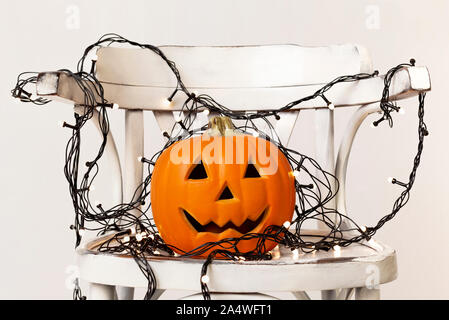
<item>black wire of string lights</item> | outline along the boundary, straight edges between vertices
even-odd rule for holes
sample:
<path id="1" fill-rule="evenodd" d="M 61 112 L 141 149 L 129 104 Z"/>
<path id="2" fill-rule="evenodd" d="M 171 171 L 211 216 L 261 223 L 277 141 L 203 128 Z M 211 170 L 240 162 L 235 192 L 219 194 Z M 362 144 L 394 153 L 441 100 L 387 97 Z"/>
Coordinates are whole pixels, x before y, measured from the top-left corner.
<path id="1" fill-rule="evenodd" d="M 76 73 L 66 69 L 58 70 L 74 80 L 84 94 L 84 100 L 74 115 L 75 124 L 62 123 L 73 132 L 66 146 L 64 173 L 68 182 L 75 213 L 75 222 L 71 227 L 76 233 L 76 247 L 80 244 L 83 230 L 94 230 L 100 234 L 113 233 L 97 248 L 101 252 L 131 255 L 148 281 L 147 291 L 144 298 L 149 300 L 157 288 L 156 279 L 148 259 L 152 256 L 166 256 L 195 257 L 209 252 L 203 264 L 200 281 L 203 298 L 210 299 L 207 271 L 208 267 L 217 257 L 236 261 L 253 260 L 267 260 L 272 258 L 271 253 L 265 250 L 267 241 L 273 241 L 294 250 L 300 250 L 306 253 L 316 250 L 326 250 L 349 245 L 364 239 L 368 240 L 408 202 L 422 154 L 424 138 L 428 133 L 424 120 L 424 106 L 425 92 L 418 95 L 418 147 L 407 183 L 393 178 L 390 182 L 404 188 L 393 204 L 391 212 L 384 216 L 373 227 L 360 227 L 355 221 L 327 205 L 338 192 L 338 180 L 334 175 L 322 169 L 314 159 L 282 144 L 268 117 L 280 118 L 279 113 L 290 109 L 306 101 L 322 98 L 330 109 L 335 108 L 324 94 L 338 83 L 357 81 L 377 77 L 378 71 L 338 77 L 322 87 L 313 94 L 291 102 L 280 108 L 255 112 L 232 111 L 208 95 L 191 93 L 184 84 L 175 63 L 167 58 L 160 48 L 128 40 L 116 34 L 106 34 L 93 44 L 87 47 L 78 63 Z M 281 226 L 273 225 L 266 228 L 263 233 L 249 233 L 237 238 L 228 238 L 215 242 L 206 243 L 188 252 L 164 242 L 158 232 L 152 218 L 148 215 L 151 205 L 149 199 L 152 174 L 156 160 L 163 151 L 177 141 L 203 133 L 208 127 L 194 128 L 194 122 L 200 110 L 228 117 L 242 123 L 235 128 L 244 133 L 256 132 L 259 137 L 272 141 L 287 158 L 295 174 L 296 203 L 295 208 L 296 217 L 290 222 Z M 92 183 L 99 172 L 98 162 L 104 152 L 109 131 L 108 109 L 115 106 L 105 99 L 102 85 L 95 75 L 95 63 L 93 59 L 89 72 L 84 71 L 86 61 L 91 51 L 102 46 L 109 46 L 115 43 L 126 44 L 151 51 L 159 56 L 170 68 L 177 80 L 177 86 L 167 100 L 171 101 L 179 91 L 186 96 L 177 121 L 169 132 L 162 133 L 168 139 L 162 149 L 150 157 L 139 158 L 147 167 L 146 177 L 136 189 L 131 201 L 106 208 L 100 203 L 92 204 L 88 193 L 92 190 Z M 80 164 L 81 130 L 93 116 L 98 111 L 99 126 L 102 133 L 102 141 L 95 157 L 83 165 Z M 416 65 L 412 58 L 409 63 L 400 64 L 386 72 L 380 106 L 383 116 L 372 124 L 377 127 L 383 120 L 393 126 L 392 112 L 398 112 L 400 108 L 390 101 L 389 91 L 393 77 L 402 68 Z M 34 97 L 25 88 L 38 81 L 38 73 L 26 72 L 19 75 L 11 94 L 22 101 L 42 105 L 51 101 L 41 97 Z M 329 228 L 328 233 L 312 240 L 302 233 L 304 223 L 311 220 L 320 221 Z M 257 238 L 257 246 L 251 252 L 238 252 L 237 243 Z M 269 134 L 261 131 L 255 121 L 262 121 L 269 128 Z M 77 282 L 74 292 L 74 299 L 84 298 Z M 174 249 L 183 254 L 175 254 Z"/>

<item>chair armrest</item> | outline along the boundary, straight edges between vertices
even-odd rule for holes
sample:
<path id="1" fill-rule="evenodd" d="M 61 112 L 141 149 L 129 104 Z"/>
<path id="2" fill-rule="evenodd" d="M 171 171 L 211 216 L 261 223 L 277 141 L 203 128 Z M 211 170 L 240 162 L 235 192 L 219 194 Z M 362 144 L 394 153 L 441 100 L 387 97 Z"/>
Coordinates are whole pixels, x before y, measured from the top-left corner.
<path id="1" fill-rule="evenodd" d="M 339 212 L 347 215 L 346 200 L 346 176 L 349 157 L 354 139 L 362 122 L 372 113 L 381 112 L 380 102 L 363 105 L 357 109 L 352 116 L 348 124 L 339 148 L 336 163 L 336 176 L 340 184 L 340 189 L 336 196 L 336 207 Z M 401 70 L 393 77 L 390 89 L 390 93 L 395 93 L 400 87 L 400 94 L 390 94 L 390 100 L 397 100 L 411 97 L 427 91 L 431 91 L 431 86 L 430 75 L 426 67 L 406 67 Z"/>
<path id="2" fill-rule="evenodd" d="M 37 95 L 53 100 L 77 104 L 86 104 L 84 91 L 81 89 L 80 84 L 72 77 L 66 73 L 61 71 L 57 71 L 55 72 L 42 72 L 38 74 L 36 85 L 36 91 Z M 94 84 L 88 81 L 83 81 L 82 85 L 90 87 L 94 95 L 95 102 L 100 102 L 101 98 L 97 91 L 98 91 Z"/>
<path id="3" fill-rule="evenodd" d="M 111 200 L 114 205 L 123 203 L 123 181 L 121 165 L 119 156 L 115 142 L 111 131 L 109 131 L 107 137 L 104 153 L 109 162 L 111 166 L 112 172 L 110 177 L 111 179 Z M 100 125 L 102 121 L 100 113 L 94 108 L 91 122 L 95 125 L 101 137 L 102 135 L 102 131 Z M 78 115 L 84 115 L 84 107 L 75 105 L 74 110 Z"/>
<path id="4" fill-rule="evenodd" d="M 84 104 L 84 94 L 80 87 L 80 84 L 66 73 L 58 71 L 59 72 L 43 72 L 38 74 L 38 78 L 36 84 L 36 91 L 37 95 L 45 97 L 52 100 L 74 104 L 74 111 L 80 115 L 84 115 L 84 108 L 78 104 Z M 115 142 L 111 132 L 109 131 L 107 136 L 107 140 L 104 152 L 106 156 L 110 161 L 112 168 L 112 199 L 113 203 L 123 203 L 123 187 L 121 165 Z M 100 126 L 100 115 L 98 111 L 94 109 L 93 112 L 93 122 L 101 136 L 102 132 Z M 87 85 L 93 88 L 92 92 L 96 92 L 93 84 L 85 80 L 82 85 Z M 95 96 L 96 101 L 101 101 L 99 95 Z"/>

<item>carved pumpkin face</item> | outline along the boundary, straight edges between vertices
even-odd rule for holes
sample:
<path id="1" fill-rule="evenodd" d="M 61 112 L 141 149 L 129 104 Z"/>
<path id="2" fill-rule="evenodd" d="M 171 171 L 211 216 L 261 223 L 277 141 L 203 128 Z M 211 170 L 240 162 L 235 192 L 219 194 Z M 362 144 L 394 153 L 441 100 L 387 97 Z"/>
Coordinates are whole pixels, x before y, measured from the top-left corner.
<path id="1" fill-rule="evenodd" d="M 180 141 L 167 148 L 159 157 L 154 168 L 151 185 L 151 198 L 154 221 L 165 242 L 187 252 L 207 242 L 215 242 L 225 238 L 237 238 L 247 233 L 262 233 L 268 225 L 281 225 L 292 218 L 295 201 L 294 179 L 287 159 L 272 143 L 267 140 L 247 135 L 215 136 L 204 135 Z M 242 241 L 237 245 L 240 252 L 254 251 L 258 239 Z M 266 249 L 270 250 L 277 244 L 266 241 Z"/>

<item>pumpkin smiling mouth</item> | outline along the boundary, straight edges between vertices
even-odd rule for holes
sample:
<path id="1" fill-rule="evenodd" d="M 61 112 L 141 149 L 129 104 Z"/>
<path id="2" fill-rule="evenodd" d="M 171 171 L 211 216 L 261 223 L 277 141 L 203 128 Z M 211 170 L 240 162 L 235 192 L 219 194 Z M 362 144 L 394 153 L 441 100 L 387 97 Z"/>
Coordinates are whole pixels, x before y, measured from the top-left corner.
<path id="1" fill-rule="evenodd" d="M 228 229 L 233 229 L 243 234 L 248 233 L 257 227 L 263 220 L 269 208 L 264 209 L 258 218 L 254 221 L 248 218 L 247 220 L 243 222 L 240 226 L 236 226 L 235 224 L 230 221 L 225 224 L 222 228 L 212 221 L 205 225 L 200 224 L 195 218 L 184 209 L 183 210 L 184 214 L 188 221 L 194 228 L 198 232 L 221 233 Z"/>

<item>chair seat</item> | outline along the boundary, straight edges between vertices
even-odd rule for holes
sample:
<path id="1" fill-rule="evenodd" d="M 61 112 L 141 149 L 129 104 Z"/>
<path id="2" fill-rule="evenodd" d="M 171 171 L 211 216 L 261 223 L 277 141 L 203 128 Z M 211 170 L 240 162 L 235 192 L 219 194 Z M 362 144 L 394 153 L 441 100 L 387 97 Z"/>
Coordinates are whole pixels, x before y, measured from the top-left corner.
<path id="1" fill-rule="evenodd" d="M 210 279 L 208 284 L 210 291 L 223 292 L 243 292 L 286 291 L 329 290 L 341 288 L 365 287 L 376 276 L 380 284 L 395 280 L 397 276 L 396 254 L 394 250 L 374 240 L 356 243 L 344 248 L 338 252 L 334 250 L 295 255 L 287 247 L 279 246 L 272 251 L 273 259 L 265 261 L 243 261 L 239 262 L 223 260 L 216 260 L 209 266 L 208 275 Z M 98 247 L 114 235 L 108 235 L 91 241 L 80 247 L 77 251 L 77 255 L 81 278 L 89 282 L 110 285 L 132 287 L 147 287 L 147 280 L 131 256 L 124 254 L 114 254 L 99 252 Z M 200 272 L 204 260 L 200 259 L 173 257 L 152 257 L 148 260 L 154 272 L 157 282 L 157 288 L 167 290 L 200 290 Z M 321 234 L 316 230 L 309 230 L 304 233 L 317 237 Z"/>

